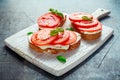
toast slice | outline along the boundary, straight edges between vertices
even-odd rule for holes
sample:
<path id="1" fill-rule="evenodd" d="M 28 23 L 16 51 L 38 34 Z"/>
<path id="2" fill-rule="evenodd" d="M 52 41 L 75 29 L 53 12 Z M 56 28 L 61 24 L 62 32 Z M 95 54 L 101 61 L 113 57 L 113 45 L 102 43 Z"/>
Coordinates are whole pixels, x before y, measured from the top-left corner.
<path id="1" fill-rule="evenodd" d="M 64 52 L 64 53 L 70 50 L 73 50 L 79 47 L 80 43 L 80 39 L 78 42 L 72 45 L 71 44 L 67 50 L 63 49 L 51 49 L 53 48 L 41 49 L 40 47 L 36 46 L 33 44 L 29 42 L 29 44 L 30 48 L 38 52 L 43 53 L 49 53 L 54 54 L 62 52 Z"/>
<path id="2" fill-rule="evenodd" d="M 28 39 L 29 43 L 29 47 L 34 50 L 41 53 L 48 53 L 55 54 L 61 52 L 66 52 L 70 50 L 73 50 L 79 47 L 80 45 L 81 39 L 81 35 L 79 33 L 75 32 L 73 33 L 75 33 L 77 37 L 76 41 L 71 44 L 64 45 L 58 44 L 51 45 L 53 44 L 47 45 L 38 46 L 34 44 L 33 44 L 31 40 L 32 36 L 31 34 Z M 56 49 L 56 47 L 57 47 L 57 48 Z"/>
<path id="3" fill-rule="evenodd" d="M 100 38 L 101 34 L 102 34 L 102 30 L 97 31 L 93 32 L 82 32 L 76 28 L 74 26 L 75 31 L 76 31 L 81 34 L 82 39 L 85 40 L 90 41 L 95 40 L 99 38 Z"/>

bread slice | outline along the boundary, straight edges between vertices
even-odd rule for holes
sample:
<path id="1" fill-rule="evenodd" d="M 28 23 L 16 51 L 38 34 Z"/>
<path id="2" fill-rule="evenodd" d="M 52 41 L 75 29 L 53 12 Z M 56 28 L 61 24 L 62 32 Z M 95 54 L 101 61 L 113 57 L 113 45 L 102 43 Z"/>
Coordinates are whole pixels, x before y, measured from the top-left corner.
<path id="1" fill-rule="evenodd" d="M 68 50 L 60 49 L 51 49 L 53 48 L 41 49 L 40 47 L 36 46 L 33 44 L 29 42 L 29 44 L 30 48 L 31 48 L 36 51 L 42 53 L 48 53 L 55 54 L 60 52 L 64 52 L 64 53 L 70 50 L 72 50 L 78 48 L 80 44 L 80 39 L 78 42 L 72 45 L 70 45 Z"/>
<path id="2" fill-rule="evenodd" d="M 58 49 L 52 48 L 47 48 L 43 49 L 38 46 L 35 45 L 31 43 L 31 37 L 30 35 L 28 41 L 29 39 L 29 47 L 34 50 L 41 53 L 48 53 L 55 54 L 60 52 L 64 52 L 64 53 L 70 50 L 73 50 L 79 47 L 81 41 L 81 37 L 79 33 L 75 32 L 77 36 L 77 38 L 76 42 L 75 42 L 71 44 L 66 46 L 69 46 L 68 49 L 62 49 L 64 48 L 59 49 L 58 47 Z M 52 46 L 54 45 L 49 45 Z M 62 45 L 61 44 L 61 46 L 62 46 Z"/>
<path id="3" fill-rule="evenodd" d="M 101 31 L 96 33 L 91 34 L 87 33 L 89 34 L 81 33 L 80 33 L 82 38 L 85 40 L 89 40 L 89 41 L 98 39 L 101 35 Z"/>
<path id="4" fill-rule="evenodd" d="M 67 16 L 68 15 L 64 14 L 64 20 L 63 18 L 59 26 L 57 27 L 62 27 L 66 21 Z"/>
<path id="5" fill-rule="evenodd" d="M 83 40 L 87 40 L 90 41 L 95 40 L 99 38 L 100 38 L 102 31 L 98 31 L 89 33 L 90 32 L 86 33 L 88 32 L 84 33 L 86 32 L 82 32 L 76 29 L 76 31 L 80 33 Z"/>
<path id="6" fill-rule="evenodd" d="M 97 31 L 93 32 L 83 32 L 74 27 L 74 30 L 79 33 L 80 33 L 83 40 L 85 40 L 90 41 L 95 40 L 99 38 L 100 38 L 101 34 L 102 34 L 102 30 Z"/>

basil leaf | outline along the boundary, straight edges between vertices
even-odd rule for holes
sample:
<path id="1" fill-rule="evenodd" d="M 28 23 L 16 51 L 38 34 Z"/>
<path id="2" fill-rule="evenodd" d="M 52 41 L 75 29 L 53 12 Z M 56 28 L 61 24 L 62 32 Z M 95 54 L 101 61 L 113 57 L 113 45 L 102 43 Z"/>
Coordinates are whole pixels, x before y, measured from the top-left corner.
<path id="1" fill-rule="evenodd" d="M 62 17 L 63 18 L 64 18 L 63 13 L 59 12 L 56 13 L 56 14 Z"/>
<path id="2" fill-rule="evenodd" d="M 51 36 L 54 36 L 58 34 L 58 31 L 56 30 L 52 30 L 50 33 Z"/>
<path id="3" fill-rule="evenodd" d="M 92 21 L 92 19 L 86 16 L 82 16 L 82 20 L 85 20 Z"/>
<path id="4" fill-rule="evenodd" d="M 67 62 L 66 61 L 66 58 L 64 56 L 60 55 L 56 57 L 57 59 L 58 60 L 63 63 Z"/>
<path id="5" fill-rule="evenodd" d="M 50 8 L 49 11 L 54 12 L 54 9 Z"/>
<path id="6" fill-rule="evenodd" d="M 58 32 L 64 32 L 64 29 L 59 27 L 56 29 Z"/>
<path id="7" fill-rule="evenodd" d="M 66 30 L 74 31 L 74 30 L 71 26 L 70 28 L 66 28 Z"/>
<path id="8" fill-rule="evenodd" d="M 33 34 L 33 32 L 28 32 L 27 35 L 29 35 Z"/>
<path id="9" fill-rule="evenodd" d="M 59 27 L 54 30 L 51 30 L 50 35 L 53 36 L 57 35 L 59 32 L 64 32 L 64 29 Z"/>
<path id="10" fill-rule="evenodd" d="M 64 17 L 63 13 L 62 13 L 57 10 L 50 8 L 49 11 L 60 16 L 60 17 L 64 18 Z"/>

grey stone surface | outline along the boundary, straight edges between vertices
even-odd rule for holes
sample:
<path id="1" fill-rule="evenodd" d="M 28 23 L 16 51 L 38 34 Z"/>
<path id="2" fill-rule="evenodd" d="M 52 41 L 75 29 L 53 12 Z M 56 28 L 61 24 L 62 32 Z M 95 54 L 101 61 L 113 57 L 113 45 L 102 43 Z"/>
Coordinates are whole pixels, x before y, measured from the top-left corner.
<path id="1" fill-rule="evenodd" d="M 120 19 L 119 15 L 120 11 L 119 9 L 120 5 L 120 0 L 71 0 L 0 0 L 0 43 L 1 41 L 0 50 L 0 80 L 120 80 L 120 47 L 119 43 L 120 39 L 120 25 L 119 23 Z M 101 19 L 101 22 L 105 25 L 109 26 L 114 29 L 114 34 L 105 44 L 86 60 L 82 63 L 64 75 L 60 77 L 56 77 L 48 73 L 28 62 L 4 45 L 4 39 L 13 34 L 35 23 L 36 23 L 37 18 L 42 14 L 46 12 L 50 7 L 55 8 L 63 12 L 71 13 L 77 11 L 82 11 L 86 12 L 91 13 L 98 8 L 103 8 L 107 9 L 111 11 L 110 17 L 107 17 L 103 19 Z"/>

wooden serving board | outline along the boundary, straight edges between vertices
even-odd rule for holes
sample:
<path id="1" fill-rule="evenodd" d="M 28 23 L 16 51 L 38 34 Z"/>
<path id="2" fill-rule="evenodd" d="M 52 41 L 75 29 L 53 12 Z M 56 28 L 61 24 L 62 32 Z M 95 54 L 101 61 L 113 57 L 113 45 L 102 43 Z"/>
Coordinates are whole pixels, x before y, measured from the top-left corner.
<path id="1" fill-rule="evenodd" d="M 39 29 L 38 28 L 37 24 L 35 24 L 11 36 L 6 39 L 5 38 L 5 43 L 8 47 L 14 51 L 22 57 L 24 58 L 35 65 L 48 72 L 56 76 L 60 76 L 62 75 L 73 68 L 77 65 L 81 63 L 83 61 L 88 57 L 102 45 L 105 41 L 109 39 L 109 38 L 113 33 L 113 29 L 112 29 L 108 27 L 103 25 L 102 34 L 102 36 L 98 39 L 94 41 L 87 41 L 81 40 L 81 44 L 77 49 L 70 51 L 69 51 L 65 53 L 51 54 L 47 54 L 39 53 L 31 49 L 29 46 L 27 33 L 30 32 L 35 32 Z M 96 11 L 92 13 L 93 16 L 99 19 L 103 17 L 108 15 L 110 12 L 109 10 L 103 9 L 97 9 Z M 66 63 L 62 63 L 57 60 L 56 57 L 57 56 L 59 55 L 62 55 L 66 57 L 67 62 Z M 71 27 L 70 22 L 68 18 L 67 19 L 64 25 L 62 26 L 66 27 L 70 27 L 70 25 Z"/>
<path id="2" fill-rule="evenodd" d="M 109 39 L 109 38 L 113 33 L 113 29 L 112 29 L 108 27 L 103 25 L 102 35 L 98 40 L 92 41 L 86 41 L 82 40 L 81 43 L 81 44 L 77 49 L 70 51 L 69 51 L 65 53 L 51 54 L 47 54 L 39 53 L 35 51 L 30 48 L 29 49 L 28 38 L 27 33 L 31 31 L 31 32 L 35 32 L 39 29 L 38 28 L 37 24 L 35 24 L 11 36 L 6 39 L 5 40 L 5 44 L 11 49 L 24 58 L 35 65 L 48 72 L 56 76 L 60 76 L 73 68 L 77 65 L 79 64 L 89 56 L 101 46 L 105 41 Z M 57 55 L 61 55 L 65 56 L 67 61 L 66 63 L 62 63 L 57 60 L 56 57 Z"/>

